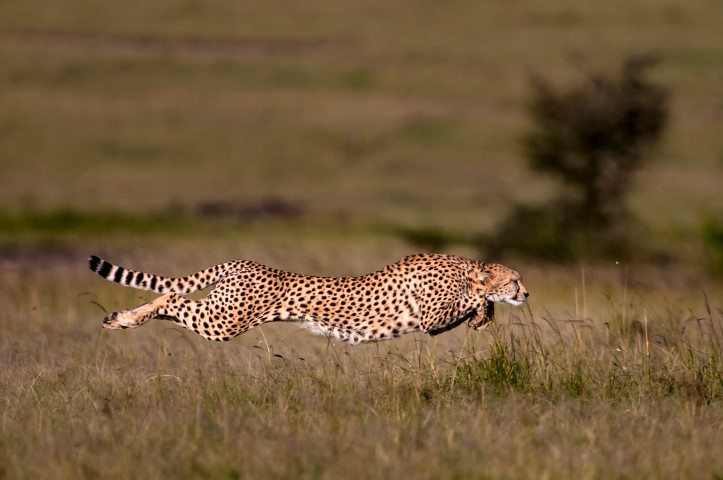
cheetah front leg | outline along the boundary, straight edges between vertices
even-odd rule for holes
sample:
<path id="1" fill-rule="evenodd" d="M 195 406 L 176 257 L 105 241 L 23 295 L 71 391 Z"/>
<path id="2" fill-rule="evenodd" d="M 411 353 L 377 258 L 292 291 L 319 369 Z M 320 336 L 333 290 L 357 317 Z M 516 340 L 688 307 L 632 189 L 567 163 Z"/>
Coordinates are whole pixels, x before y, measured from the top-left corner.
<path id="1" fill-rule="evenodd" d="M 156 316 L 160 308 L 168 304 L 171 298 L 176 295 L 172 293 L 168 293 L 157 298 L 153 301 L 130 310 L 121 310 L 110 314 L 103 319 L 103 328 L 110 329 L 120 329 L 135 328 L 143 324 Z"/>
<path id="2" fill-rule="evenodd" d="M 485 329 L 491 324 L 494 319 L 494 303 L 485 299 L 485 303 L 476 315 L 469 320 L 468 325 L 478 331 L 481 331 Z"/>

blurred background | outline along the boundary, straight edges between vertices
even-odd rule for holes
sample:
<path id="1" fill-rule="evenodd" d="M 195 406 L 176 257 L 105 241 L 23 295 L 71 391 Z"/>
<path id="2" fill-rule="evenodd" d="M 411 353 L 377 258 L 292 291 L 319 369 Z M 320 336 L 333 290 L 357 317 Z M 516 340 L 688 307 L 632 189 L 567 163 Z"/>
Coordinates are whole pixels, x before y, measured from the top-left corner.
<path id="1" fill-rule="evenodd" d="M 722 17 L 718 2 L 560 2 L 328 2 L 133 1 L 123 2 L 5 1 L 0 6 L 0 240 L 7 260 L 19 246 L 66 248 L 66 255 L 83 246 L 115 252 L 124 244 L 136 253 L 151 240 L 194 243 L 193 251 L 210 241 L 238 245 L 222 252 L 237 257 L 256 245 L 309 243 L 296 253 L 313 251 L 323 241 L 378 244 L 382 257 L 339 267 L 342 271 L 371 270 L 400 252 L 435 249 L 480 256 L 518 205 L 545 205 L 565 188 L 555 176 L 533 169 L 524 142 L 537 121 L 529 109 L 536 93 L 529 79 L 535 74 L 562 92 L 574 90 L 594 73 L 614 79 L 630 55 L 653 54 L 660 59 L 645 77 L 666 92 L 665 124 L 658 139 L 649 146 L 622 199 L 635 227 L 636 250 L 628 258 L 687 265 L 710 273 L 720 261 L 723 170 L 723 45 L 719 31 Z M 585 250 L 561 256 L 582 261 L 621 260 Z M 290 252 L 280 255 L 285 267 L 295 263 Z M 205 253 L 203 265 L 220 259 Z"/>
<path id="2" fill-rule="evenodd" d="M 623 331 L 638 331 L 648 310 L 680 322 L 723 297 L 723 115 L 721 10 L 715 1 L 696 1 L 683 7 L 675 2 L 425 2 L 230 2 L 226 1 L 34 2 L 9 0 L 0 4 L 0 261 L 10 330 L 21 328 L 15 318 L 34 310 L 44 322 L 72 323 L 94 339 L 104 313 L 148 301 L 153 295 L 104 283 L 85 268 L 91 252 L 132 268 L 168 275 L 184 275 L 229 259 L 248 258 L 282 269 L 317 275 L 360 275 L 419 251 L 445 252 L 501 262 L 521 271 L 532 296 L 529 305 L 549 318 L 589 320 L 609 330 L 611 313 Z M 285 339 L 296 327 L 272 324 L 270 338 Z M 252 331 L 237 342 L 256 346 L 264 334 Z M 497 311 L 501 320 L 515 319 L 519 312 L 505 306 Z M 462 330 L 444 337 L 446 342 L 465 342 Z M 54 329 L 41 322 L 39 329 L 51 335 Z M 159 321 L 158 336 L 168 328 Z"/>

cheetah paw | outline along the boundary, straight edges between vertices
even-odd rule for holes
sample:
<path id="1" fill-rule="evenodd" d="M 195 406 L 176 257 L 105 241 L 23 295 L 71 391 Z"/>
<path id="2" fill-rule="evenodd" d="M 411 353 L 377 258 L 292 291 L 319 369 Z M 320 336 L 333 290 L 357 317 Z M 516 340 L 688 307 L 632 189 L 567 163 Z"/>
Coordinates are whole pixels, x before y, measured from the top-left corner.
<path id="1" fill-rule="evenodd" d="M 138 321 L 135 317 L 134 312 L 130 310 L 120 310 L 122 311 L 112 313 L 105 317 L 103 321 L 103 328 L 110 329 L 123 329 L 136 327 L 143 323 Z"/>

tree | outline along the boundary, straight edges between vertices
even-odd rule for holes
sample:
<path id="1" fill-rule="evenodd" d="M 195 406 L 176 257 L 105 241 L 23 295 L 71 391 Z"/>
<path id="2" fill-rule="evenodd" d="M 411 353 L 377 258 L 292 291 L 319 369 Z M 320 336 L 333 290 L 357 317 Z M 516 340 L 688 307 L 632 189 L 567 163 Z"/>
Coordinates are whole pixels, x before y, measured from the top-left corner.
<path id="1" fill-rule="evenodd" d="M 613 247 L 617 255 L 622 240 L 618 234 L 621 226 L 628 218 L 624 196 L 629 192 L 635 172 L 644 163 L 646 150 L 661 138 L 668 116 L 667 91 L 648 80 L 646 73 L 656 62 L 655 58 L 645 55 L 628 57 L 616 77 L 589 72 L 581 83 L 566 90 L 556 88 L 541 76 L 533 76 L 532 83 L 533 94 L 529 109 L 536 126 L 525 137 L 523 142 L 533 170 L 548 173 L 560 179 L 566 188 L 546 206 L 519 206 L 503 224 L 498 234 L 491 242 L 492 251 L 515 250 L 538 255 L 575 256 L 595 250 L 601 252 Z M 577 248 L 592 243 L 601 248 Z"/>

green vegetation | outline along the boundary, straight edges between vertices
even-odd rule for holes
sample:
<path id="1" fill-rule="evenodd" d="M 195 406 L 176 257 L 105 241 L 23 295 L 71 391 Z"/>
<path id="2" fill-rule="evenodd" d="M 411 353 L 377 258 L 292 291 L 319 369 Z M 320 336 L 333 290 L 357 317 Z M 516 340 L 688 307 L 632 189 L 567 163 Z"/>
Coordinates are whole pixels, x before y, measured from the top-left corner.
<path id="1" fill-rule="evenodd" d="M 107 235 L 119 232 L 127 234 L 131 233 L 144 234 L 162 231 L 169 233 L 177 233 L 177 231 L 190 228 L 179 218 L 160 214 L 144 217 L 112 212 L 98 213 L 89 213 L 67 209 L 63 209 L 50 212 L 37 212 L 27 211 L 17 214 L 0 213 L 0 230 L 8 237 L 25 234 L 50 235 L 57 236 L 78 233 L 83 233 L 87 235 Z"/>
<path id="2" fill-rule="evenodd" d="M 711 270 L 719 276 L 723 276 L 723 223 L 720 223 L 711 218 L 706 220 L 703 226 L 703 240 L 709 253 Z"/>
<path id="3" fill-rule="evenodd" d="M 564 88 L 555 87 L 542 77 L 533 77 L 533 93 L 530 109 L 535 126 L 525 137 L 525 146 L 532 170 L 551 174 L 561 182 L 558 194 L 548 203 L 538 206 L 521 205 L 516 207 L 491 239 L 488 254 L 498 256 L 505 251 L 516 251 L 531 257 L 557 259 L 604 257 L 621 259 L 650 254 L 644 243 L 634 244 L 635 224 L 628 211 L 626 199 L 638 171 L 648 159 L 650 147 L 658 141 L 668 120 L 668 96 L 665 89 L 648 81 L 647 71 L 657 60 L 649 55 L 636 55 L 626 59 L 616 76 L 590 72 L 582 84 Z"/>

